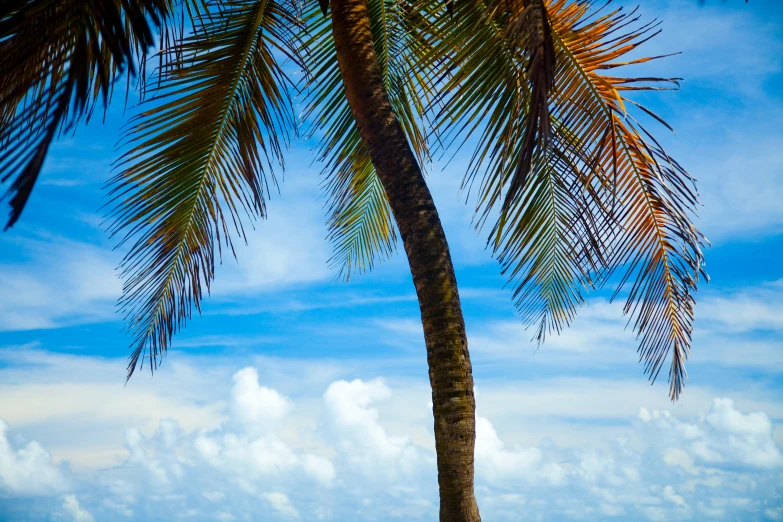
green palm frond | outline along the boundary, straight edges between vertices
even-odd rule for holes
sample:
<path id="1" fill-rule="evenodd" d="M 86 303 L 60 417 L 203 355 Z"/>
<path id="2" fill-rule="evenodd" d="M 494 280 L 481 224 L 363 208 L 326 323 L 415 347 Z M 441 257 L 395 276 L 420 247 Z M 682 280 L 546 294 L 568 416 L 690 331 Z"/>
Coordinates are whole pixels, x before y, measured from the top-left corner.
<path id="1" fill-rule="evenodd" d="M 703 262 L 701 248 L 704 238 L 690 222 L 697 200 L 690 175 L 663 151 L 662 147 L 627 111 L 627 107 L 640 107 L 642 113 L 661 119 L 626 97 L 626 91 L 676 88 L 676 80 L 661 78 L 618 78 L 604 72 L 620 66 L 632 66 L 653 58 L 619 61 L 654 34 L 653 23 L 634 28 L 636 14 L 595 10 L 589 2 L 551 0 L 545 4 L 545 24 L 529 24 L 537 0 L 495 1 L 457 4 L 455 31 L 443 39 L 436 56 L 449 56 L 452 75 L 444 91 L 451 94 L 439 119 L 449 140 L 480 132 L 465 183 L 470 187 L 480 171 L 485 171 L 477 197 L 478 226 L 496 218 L 490 241 L 514 286 L 517 305 L 527 319 L 539 319 L 538 339 L 548 330 L 559 330 L 570 322 L 583 299 L 582 289 L 604 284 L 615 271 L 622 270 L 618 292 L 630 288 L 625 313 L 631 314 L 646 372 L 655 380 L 667 356 L 671 353 L 670 383 L 673 400 L 681 393 L 693 319 L 693 294 Z M 548 45 L 542 37 L 550 38 L 555 65 L 550 83 L 536 63 Z M 526 34 L 519 29 L 519 19 L 526 19 Z M 534 27 L 545 28 L 538 36 Z"/>
<path id="2" fill-rule="evenodd" d="M 535 121 L 530 118 L 532 101 L 550 90 L 529 79 L 536 54 L 530 51 L 534 38 L 522 33 L 516 23 L 526 26 L 529 12 L 508 10 L 505 0 L 494 3 L 457 3 L 454 21 L 445 18 L 444 24 L 454 24 L 450 32 L 446 26 L 439 30 L 445 34 L 434 54 L 448 68 L 445 73 L 443 108 L 438 117 L 443 139 L 447 145 L 469 139 L 476 143 L 463 185 L 469 192 L 483 170 L 476 197 L 476 227 L 481 228 L 491 219 L 495 220 L 489 240 L 514 290 L 514 299 L 525 321 L 537 324 L 536 338 L 543 340 L 548 331 L 559 331 L 569 324 L 584 299 L 582 290 L 600 283 L 603 273 L 603 245 L 599 231 L 607 218 L 595 188 L 585 177 L 586 152 L 567 128 L 555 119 L 547 123 L 549 106 L 539 110 Z M 544 125 L 546 139 L 537 139 L 530 125 Z M 516 184 L 513 192 L 507 186 Z"/>
<path id="3" fill-rule="evenodd" d="M 128 367 L 128 378 L 148 353 L 151 371 L 166 351 L 172 336 L 190 317 L 193 305 L 200 310 L 203 284 L 208 290 L 214 275 L 215 259 L 225 245 L 233 250 L 231 239 L 234 232 L 243 238 L 242 213 L 263 217 L 269 181 L 276 183 L 274 165 L 282 165 L 282 149 L 296 124 L 289 96 L 290 83 L 279 60 L 287 56 L 296 58 L 297 19 L 293 6 L 273 0 L 235 0 L 207 3 L 208 13 L 200 20 L 191 35 L 169 52 L 175 54 L 171 67 L 161 69 L 160 84 L 146 103 L 147 109 L 134 118 L 126 139 L 131 147 L 120 160 L 124 170 L 112 180 L 114 201 L 112 234 L 124 234 L 123 242 L 134 241 L 121 266 L 125 281 L 121 309 L 126 313 L 135 344 Z"/>
<path id="4" fill-rule="evenodd" d="M 337 63 L 329 19 L 324 18 L 319 6 L 314 6 L 306 18 L 310 30 L 309 49 L 309 65 L 312 72 L 309 85 L 307 117 L 312 119 L 311 133 L 321 135 L 321 140 L 317 152 L 318 158 L 326 164 L 324 186 L 328 195 L 328 237 L 334 248 L 330 263 L 346 280 L 353 274 L 369 270 L 395 252 L 396 229 L 391 211 L 367 150 L 360 137 L 345 95 Z M 397 115 L 420 162 L 428 158 L 424 113 L 428 104 L 426 87 L 431 81 L 417 65 L 427 45 L 418 32 L 418 25 L 424 22 L 412 5 L 402 0 L 369 0 L 369 10 L 376 51 L 386 90 Z"/>
<path id="5" fill-rule="evenodd" d="M 161 24 L 168 14 L 168 3 L 160 0 L 111 0 L 15 0 L 0 4 L 0 159 L 0 183 L 12 180 L 3 198 L 9 200 L 11 210 L 6 230 L 18 220 L 36 182 L 51 144 L 65 127 L 71 127 L 91 113 L 98 99 L 102 99 L 105 106 L 115 80 L 123 70 L 134 72 L 134 58 L 144 55 L 153 42 L 153 27 Z"/>
<path id="6" fill-rule="evenodd" d="M 574 319 L 578 307 L 584 302 L 583 289 L 594 289 L 605 281 L 606 273 L 604 233 L 611 216 L 597 196 L 596 188 L 586 183 L 583 158 L 572 142 L 573 138 L 555 124 L 549 135 L 546 147 L 531 156 L 531 170 L 525 176 L 525 181 L 516 197 L 504 199 L 504 209 L 494 227 L 491 236 L 497 256 L 514 289 L 514 301 L 524 320 L 537 325 L 535 337 L 541 343 L 551 330 L 558 333 Z M 524 145 L 520 145 L 513 160 L 517 172 Z"/>

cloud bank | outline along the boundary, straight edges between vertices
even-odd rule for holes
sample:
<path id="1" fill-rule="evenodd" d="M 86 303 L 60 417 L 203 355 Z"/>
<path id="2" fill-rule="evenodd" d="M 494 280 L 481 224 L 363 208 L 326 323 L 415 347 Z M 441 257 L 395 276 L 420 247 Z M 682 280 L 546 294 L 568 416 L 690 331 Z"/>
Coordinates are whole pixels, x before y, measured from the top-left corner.
<path id="1" fill-rule="evenodd" d="M 230 378 L 225 420 L 210 428 L 184 430 L 176 418 L 162 419 L 150 434 L 136 428 L 126 430 L 123 442 L 124 458 L 114 466 L 79 472 L 57 463 L 39 443 L 24 441 L 4 423 L 0 424 L 0 508 L 12 519 L 34 503 L 40 507 L 40 520 L 189 520 L 431 520 L 437 517 L 436 473 L 430 426 L 388 426 L 389 406 L 403 390 L 393 390 L 382 378 L 332 381 L 319 397 L 290 397 L 261 382 L 257 368 L 245 367 Z M 566 446 L 545 438 L 532 445 L 513 443 L 480 408 L 477 423 L 476 462 L 477 495 L 485 518 L 493 520 L 691 520 L 695 519 L 728 520 L 779 517 L 783 455 L 773 439 L 773 423 L 764 411 L 740 411 L 731 399 L 715 397 L 709 409 L 689 418 L 680 418 L 665 410 L 640 408 L 636 417 L 627 421 L 633 435 L 606 439 L 604 444 Z M 430 441 L 411 435 L 418 429 L 424 430 Z"/>

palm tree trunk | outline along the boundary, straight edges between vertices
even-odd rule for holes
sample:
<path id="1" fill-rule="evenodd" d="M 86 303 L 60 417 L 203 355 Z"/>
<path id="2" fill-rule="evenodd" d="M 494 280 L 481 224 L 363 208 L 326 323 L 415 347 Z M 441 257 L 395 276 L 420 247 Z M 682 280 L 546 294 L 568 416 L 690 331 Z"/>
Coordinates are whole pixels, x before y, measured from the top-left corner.
<path id="1" fill-rule="evenodd" d="M 427 352 L 432 393 L 440 501 L 440 522 L 480 522 L 474 491 L 475 404 L 472 373 L 463 318 L 454 270 L 444 232 L 432 198 L 419 166 L 385 92 L 373 44 L 368 11 L 367 0 L 331 0 L 333 29 L 338 61 L 347 97 L 358 127 L 386 193 L 403 240 L 419 302 Z"/>

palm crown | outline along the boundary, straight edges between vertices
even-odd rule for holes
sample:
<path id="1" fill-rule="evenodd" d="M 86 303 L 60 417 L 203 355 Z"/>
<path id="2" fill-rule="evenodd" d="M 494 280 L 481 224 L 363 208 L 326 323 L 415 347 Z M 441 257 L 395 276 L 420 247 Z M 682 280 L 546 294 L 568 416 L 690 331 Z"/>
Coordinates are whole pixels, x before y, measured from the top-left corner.
<path id="1" fill-rule="evenodd" d="M 216 254 L 243 235 L 242 217 L 265 215 L 265 195 L 283 167 L 283 149 L 298 128 L 292 92 L 305 91 L 308 134 L 321 138 L 316 154 L 325 163 L 323 188 L 329 195 L 328 234 L 334 245 L 333 265 L 343 277 L 371 268 L 394 251 L 397 236 L 391 211 L 344 94 L 324 2 L 300 4 L 286 0 L 227 0 L 178 4 L 161 0 L 66 2 L 23 0 L 3 4 L 0 47 L 2 118 L 0 167 L 12 208 L 8 226 L 15 224 L 31 192 L 49 146 L 60 130 L 90 116 L 99 97 L 106 103 L 120 72 L 134 73 L 145 61 L 156 27 L 166 36 L 154 77 L 138 76 L 150 94 L 126 133 L 120 171 L 111 181 L 113 232 L 131 245 L 122 265 L 125 282 L 122 306 L 135 340 L 129 376 L 147 351 L 153 369 L 213 278 Z M 618 272 L 617 294 L 629 288 L 625 309 L 640 337 L 640 355 L 653 379 L 671 352 L 671 397 L 680 393 L 693 320 L 693 293 L 702 263 L 702 237 L 689 220 L 696 201 L 691 178 L 634 116 L 634 112 L 664 121 L 628 97 L 630 91 L 676 87 L 677 79 L 611 75 L 619 66 L 630 75 L 637 65 L 654 58 L 625 58 L 656 33 L 656 24 L 639 25 L 636 11 L 594 10 L 588 2 L 528 0 L 442 3 L 438 1 L 369 0 L 372 33 L 386 93 L 420 162 L 427 160 L 431 150 L 467 141 L 476 147 L 463 184 L 476 187 L 476 226 L 490 222 L 489 243 L 513 285 L 515 302 L 524 318 L 536 324 L 538 339 L 567 325 L 584 299 L 584 290 L 604 285 Z M 193 29 L 186 37 L 171 36 L 179 15 L 187 15 Z M 306 71 L 305 80 L 292 80 L 292 71 Z"/>
<path id="2" fill-rule="evenodd" d="M 676 88 L 678 79 L 631 75 L 642 63 L 662 57 L 640 57 L 635 49 L 657 33 L 657 23 L 641 24 L 636 12 L 572 0 L 371 0 L 148 0 L 10 0 L 0 5 L 0 177 L 10 203 L 9 228 L 19 219 L 57 134 L 91 117 L 98 101 L 107 106 L 117 79 L 136 77 L 145 102 L 126 128 L 118 172 L 109 182 L 111 232 L 128 251 L 121 265 L 125 288 L 120 303 L 133 339 L 127 378 L 147 359 L 153 372 L 177 332 L 199 307 L 223 250 L 233 250 L 232 239 L 244 238 L 243 218 L 265 216 L 265 199 L 284 168 L 284 148 L 298 135 L 317 139 L 316 157 L 323 162 L 333 267 L 344 278 L 370 269 L 394 252 L 398 231 L 403 240 L 420 304 L 431 378 L 442 522 L 480 521 L 473 491 L 473 443 L 475 439 L 475 403 L 467 340 L 448 245 L 419 165 L 459 144 L 474 147 L 462 186 L 475 195 L 475 228 L 483 230 L 512 287 L 514 301 L 524 319 L 535 325 L 538 342 L 569 325 L 588 290 L 611 284 L 627 299 L 624 310 L 640 340 L 639 356 L 654 381 L 670 356 L 669 382 L 672 400 L 681 394 L 694 317 L 694 294 L 703 263 L 703 237 L 690 221 L 697 203 L 693 180 L 636 117 L 668 124 L 630 97 L 632 91 Z M 148 51 L 158 34 L 161 48 L 154 73 L 146 74 Z"/>

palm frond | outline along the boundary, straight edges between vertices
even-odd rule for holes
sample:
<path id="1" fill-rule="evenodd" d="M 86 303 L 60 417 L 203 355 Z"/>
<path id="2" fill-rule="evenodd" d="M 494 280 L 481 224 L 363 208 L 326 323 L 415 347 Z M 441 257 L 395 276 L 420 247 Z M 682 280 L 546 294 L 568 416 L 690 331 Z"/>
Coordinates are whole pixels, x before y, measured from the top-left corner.
<path id="1" fill-rule="evenodd" d="M 232 234 L 244 237 L 241 215 L 264 216 L 269 182 L 276 183 L 275 165 L 282 165 L 282 150 L 296 125 L 289 94 L 291 86 L 279 60 L 287 56 L 296 59 L 297 19 L 294 6 L 271 0 L 233 0 L 207 3 L 209 11 L 178 48 L 166 51 L 175 54 L 171 67 L 161 69 L 160 83 L 145 104 L 147 109 L 134 118 L 126 137 L 130 147 L 120 160 L 124 170 L 111 181 L 114 202 L 112 234 L 123 234 L 122 242 L 132 241 L 132 246 L 121 264 L 125 292 L 120 301 L 134 339 L 128 370 L 128 378 L 148 354 L 151 372 L 166 351 L 173 335 L 190 318 L 193 306 L 200 310 L 203 284 L 208 291 L 214 275 L 215 259 L 225 247 L 232 249 Z"/>
<path id="2" fill-rule="evenodd" d="M 535 1 L 496 1 L 456 4 L 455 27 L 442 41 L 436 56 L 448 56 L 450 77 L 444 90 L 451 94 L 439 119 L 448 142 L 480 132 L 464 185 L 470 187 L 481 169 L 485 171 L 477 197 L 478 227 L 495 216 L 490 242 L 515 288 L 515 300 L 524 317 L 539 320 L 538 339 L 548 330 L 559 330 L 570 322 L 583 299 L 582 289 L 603 285 L 619 269 L 622 274 L 615 297 L 628 288 L 626 310 L 640 339 L 639 354 L 653 382 L 671 352 L 670 391 L 673 400 L 681 393 L 693 319 L 693 294 L 703 262 L 701 248 L 704 238 L 690 222 L 697 200 L 691 177 L 626 110 L 632 106 L 662 122 L 658 116 L 626 97 L 628 91 L 676 88 L 676 79 L 613 77 L 604 72 L 622 66 L 633 66 L 655 58 L 621 59 L 655 34 L 655 24 L 638 25 L 636 12 L 601 11 L 588 2 L 549 0 L 544 15 L 548 25 L 530 24 Z M 546 51 L 541 36 L 550 37 L 555 66 L 551 80 L 535 64 Z M 520 18 L 527 24 L 527 33 L 520 29 Z M 538 34 L 529 27 L 549 27 Z"/>
<path id="3" fill-rule="evenodd" d="M 547 13 L 543 0 L 530 0 L 521 2 L 506 2 L 506 6 L 510 8 L 509 19 L 506 29 L 512 44 L 523 50 L 527 59 L 525 75 L 530 85 L 530 98 L 527 104 L 527 113 L 521 151 L 515 172 L 510 181 L 504 202 L 504 209 L 508 209 L 510 204 L 524 187 L 526 179 L 532 168 L 532 161 L 536 149 L 546 149 L 551 135 L 551 123 L 549 111 L 549 97 L 554 84 L 555 64 L 554 47 Z M 500 7 L 496 4 L 492 9 L 496 11 Z"/>
<path id="4" fill-rule="evenodd" d="M 550 92 L 547 63 L 543 29 L 538 36 L 521 27 L 530 23 L 530 11 L 502 0 L 496 2 L 456 3 L 454 22 L 447 18 L 439 32 L 445 34 L 430 60 L 440 59 L 444 67 L 443 108 L 438 117 L 443 141 L 447 145 L 475 139 L 475 150 L 469 164 L 463 186 L 469 193 L 483 170 L 476 198 L 476 227 L 481 228 L 491 219 L 495 220 L 488 240 L 513 288 L 515 302 L 526 321 L 537 325 L 536 337 L 541 342 L 549 331 L 561 331 L 575 316 L 577 307 L 584 301 L 583 288 L 599 284 L 604 273 L 603 246 L 600 231 L 607 218 L 595 186 L 585 177 L 586 151 L 564 125 L 549 116 L 548 96 Z M 536 118 L 530 118 L 532 101 L 548 104 L 546 108 L 538 108 Z"/>
<path id="5" fill-rule="evenodd" d="M 609 241 L 609 269 L 624 271 L 615 297 L 630 283 L 630 290 L 624 309 L 640 339 L 639 355 L 653 383 L 671 353 L 669 376 L 671 399 L 676 399 L 682 391 L 694 317 L 694 299 L 699 273 L 703 271 L 703 236 L 690 221 L 698 202 L 694 180 L 629 113 L 626 105 L 638 107 L 658 121 L 664 121 L 626 96 L 628 91 L 669 89 L 677 86 L 677 79 L 609 76 L 604 71 L 645 62 L 653 57 L 622 61 L 625 56 L 656 34 L 656 22 L 638 25 L 636 12 L 593 10 L 590 5 L 557 0 L 548 5 L 559 69 L 556 81 L 558 92 L 568 93 L 558 105 L 557 114 L 591 151 L 590 155 L 596 170 L 611 178 L 611 198 L 606 203 L 614 206 L 614 217 L 619 223 Z"/>
<path id="6" fill-rule="evenodd" d="M 317 151 L 318 159 L 324 162 L 325 188 L 328 195 L 328 238 L 334 247 L 330 265 L 347 280 L 352 274 L 366 272 L 395 252 L 396 230 L 391 210 L 366 148 L 360 137 L 345 95 L 335 55 L 329 20 L 324 19 L 320 10 L 314 7 L 306 18 L 311 31 L 307 46 L 312 74 L 309 84 L 307 117 L 313 122 L 309 133 L 322 136 Z M 420 162 L 425 161 L 428 156 L 424 115 L 427 104 L 427 71 L 417 68 L 417 58 L 427 43 L 417 36 L 417 25 L 424 22 L 412 5 L 403 0 L 369 0 L 369 10 L 376 51 L 386 90 L 397 115 Z"/>
<path id="7" fill-rule="evenodd" d="M 144 54 L 153 42 L 153 29 L 167 16 L 168 4 L 160 0 L 131 1 L 127 0 L 102 1 L 96 0 L 19 0 L 3 2 L 0 8 L 0 145 L 0 182 L 12 181 L 3 198 L 8 199 L 11 207 L 6 229 L 12 226 L 19 218 L 39 175 L 49 148 L 61 130 L 74 125 L 91 114 L 97 100 L 102 99 L 105 106 L 115 80 L 122 71 L 134 72 L 134 58 Z"/>
<path id="8" fill-rule="evenodd" d="M 594 289 L 602 284 L 606 277 L 604 232 L 611 217 L 597 195 L 597 189 L 585 180 L 584 160 L 579 149 L 573 146 L 573 137 L 556 124 L 549 135 L 546 147 L 536 151 L 531 159 L 532 170 L 526 175 L 526 181 L 517 197 L 504 199 L 504 208 L 492 231 L 496 254 L 514 289 L 515 303 L 525 321 L 537 325 L 535 336 L 539 343 L 544 341 L 547 333 L 554 331 L 558 333 L 574 319 L 578 307 L 584 302 L 583 289 Z M 524 144 L 514 155 L 522 157 Z"/>

